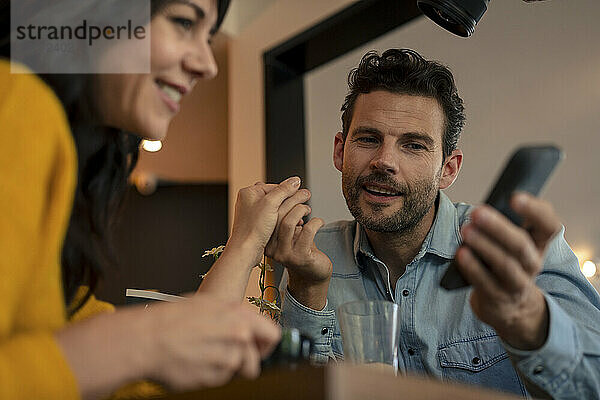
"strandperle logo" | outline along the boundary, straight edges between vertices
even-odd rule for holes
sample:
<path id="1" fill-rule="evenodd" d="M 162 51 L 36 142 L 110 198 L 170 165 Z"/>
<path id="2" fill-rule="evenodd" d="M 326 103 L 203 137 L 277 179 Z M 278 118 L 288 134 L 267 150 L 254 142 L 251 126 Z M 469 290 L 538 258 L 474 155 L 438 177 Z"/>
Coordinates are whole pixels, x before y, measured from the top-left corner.
<path id="1" fill-rule="evenodd" d="M 99 26 L 89 24 L 85 18 L 81 24 L 74 27 L 65 25 L 61 26 L 36 25 L 30 24 L 27 26 L 18 26 L 16 30 L 16 40 L 71 40 L 75 39 L 82 40 L 87 40 L 88 46 L 93 46 L 94 41 L 102 39 L 110 40 L 133 39 L 137 39 L 142 40 L 146 39 L 146 30 L 144 26 L 133 26 L 132 20 L 128 20 L 126 25 L 109 26 L 111 25 Z"/>
<path id="2" fill-rule="evenodd" d="M 23 64 L 35 73 L 63 74 L 149 73 L 150 69 L 151 27 L 151 0 L 11 0 L 11 32 L 10 36 L 12 65 Z M 16 73 L 25 69 L 17 67 L 10 70 Z"/>

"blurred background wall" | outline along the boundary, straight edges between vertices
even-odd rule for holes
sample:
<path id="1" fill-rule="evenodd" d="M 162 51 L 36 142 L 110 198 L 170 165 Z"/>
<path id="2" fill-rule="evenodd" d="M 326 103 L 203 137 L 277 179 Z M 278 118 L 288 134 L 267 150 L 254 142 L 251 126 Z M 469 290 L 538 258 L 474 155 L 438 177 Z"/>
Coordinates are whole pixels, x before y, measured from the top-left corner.
<path id="1" fill-rule="evenodd" d="M 307 166 L 307 182 L 313 193 L 311 205 L 314 214 L 327 220 L 351 219 L 341 192 L 341 176 L 332 163 L 333 140 L 335 133 L 341 130 L 340 108 L 347 89 L 347 75 L 349 70 L 357 65 L 362 55 L 373 48 L 380 51 L 393 47 L 403 47 L 415 49 L 428 59 L 435 59 L 449 66 L 454 74 L 460 94 L 465 102 L 467 121 L 459 146 L 464 152 L 463 166 L 458 179 L 446 193 L 455 201 L 478 203 L 483 201 L 509 155 L 521 143 L 555 143 L 565 151 L 566 157 L 547 187 L 544 197 L 554 204 L 566 227 L 566 238 L 582 260 L 600 260 L 600 214 L 597 209 L 600 199 L 600 165 L 597 154 L 600 144 L 600 27 L 596 20 L 600 13 L 600 3 L 596 0 L 552 1 L 530 4 L 515 0 L 491 1 L 488 10 L 471 38 L 463 39 L 450 34 L 422 16 L 305 75 L 305 90 Z"/>
<path id="2" fill-rule="evenodd" d="M 509 153 L 520 143 L 547 141 L 559 144 L 568 155 L 549 184 L 545 197 L 553 202 L 567 227 L 567 238 L 582 260 L 600 258 L 600 220 L 595 206 L 600 203 L 597 150 L 600 146 L 600 26 L 594 22 L 600 11 L 598 0 L 550 0 L 537 4 L 526 4 L 519 0 L 491 1 L 489 9 L 471 39 L 456 38 L 422 16 L 305 74 L 304 83 L 306 166 L 304 185 L 312 190 L 313 215 L 329 220 L 349 218 L 340 188 L 340 176 L 331 162 L 333 136 L 341 127 L 339 110 L 345 94 L 347 73 L 367 50 L 408 46 L 451 67 L 466 106 L 468 120 L 460 144 L 465 156 L 460 178 L 447 192 L 454 201 L 481 202 Z M 214 39 L 214 49 L 220 72 L 214 81 L 200 82 L 186 99 L 158 153 L 143 152 L 133 177 L 139 182 L 159 183 L 153 194 L 130 193 L 117 232 L 121 264 L 118 270 L 110 271 L 107 281 L 115 282 L 102 288 L 101 297 L 123 304 L 125 287 L 162 290 L 175 294 L 196 289 L 199 275 L 210 267 L 210 261 L 200 256 L 205 250 L 226 242 L 238 189 L 266 178 L 264 75 L 263 54 L 358 2 L 351 0 L 233 0 L 223 28 Z M 258 294 L 255 275 L 248 286 L 248 295 Z M 388 0 L 408 4 L 415 0 Z"/>

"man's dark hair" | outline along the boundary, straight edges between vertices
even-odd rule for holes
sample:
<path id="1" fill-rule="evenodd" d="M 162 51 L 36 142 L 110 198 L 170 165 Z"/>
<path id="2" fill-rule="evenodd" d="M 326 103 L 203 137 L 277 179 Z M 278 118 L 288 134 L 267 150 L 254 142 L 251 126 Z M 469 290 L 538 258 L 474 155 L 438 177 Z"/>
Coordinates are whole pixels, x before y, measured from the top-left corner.
<path id="1" fill-rule="evenodd" d="M 358 67 L 351 70 L 348 77 L 349 91 L 346 96 L 342 109 L 342 136 L 346 139 L 352 119 L 355 102 L 359 94 L 364 94 L 379 90 L 388 91 L 392 93 L 423 96 L 436 99 L 440 105 L 445 115 L 445 126 L 443 140 L 443 156 L 449 156 L 456 148 L 465 120 L 463 101 L 458 94 L 451 71 L 445 66 L 433 61 L 428 61 L 415 51 L 408 49 L 390 49 L 383 52 L 381 56 L 375 51 L 368 52 L 362 58 Z"/>

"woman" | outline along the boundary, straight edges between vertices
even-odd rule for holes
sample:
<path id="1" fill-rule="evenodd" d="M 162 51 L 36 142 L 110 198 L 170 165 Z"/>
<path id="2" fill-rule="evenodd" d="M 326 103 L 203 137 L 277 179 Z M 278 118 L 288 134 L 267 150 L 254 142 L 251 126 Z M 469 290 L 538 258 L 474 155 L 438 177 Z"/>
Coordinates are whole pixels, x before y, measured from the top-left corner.
<path id="1" fill-rule="evenodd" d="M 224 17 L 229 0 L 152 0 L 150 27 L 152 32 L 150 74 L 72 75 L 12 75 L 7 61 L 0 60 L 0 134 L 6 152 L 0 159 L 0 199 L 5 216 L 0 223 L 0 398 L 21 399 L 44 398 L 97 398 L 107 396 L 125 384 L 142 379 L 157 381 L 177 390 L 223 384 L 235 374 L 252 378 L 258 374 L 260 358 L 265 356 L 278 340 L 279 330 L 272 323 L 241 307 L 237 289 L 228 297 L 228 287 L 209 277 L 200 294 L 178 304 L 158 304 L 149 311 L 133 307 L 84 319 L 103 307 L 92 295 L 105 264 L 111 261 L 109 227 L 137 158 L 140 138 L 162 139 L 182 97 L 198 79 L 211 79 L 218 71 L 208 42 Z M 259 184 L 240 190 L 232 234 L 218 263 L 218 271 L 249 271 L 256 265 L 277 223 L 279 206 L 299 201 L 299 179 L 291 178 L 278 185 Z M 0 29 L 10 26 L 8 4 L 0 2 Z M 0 40 L 0 56 L 9 57 L 8 42 Z M 78 309 L 80 322 L 67 322 Z M 0 38 L 7 37 L 8 32 L 0 32 Z M 62 0 L 47 2 L 56 6 Z M 81 296 L 80 287 L 88 287 Z"/>

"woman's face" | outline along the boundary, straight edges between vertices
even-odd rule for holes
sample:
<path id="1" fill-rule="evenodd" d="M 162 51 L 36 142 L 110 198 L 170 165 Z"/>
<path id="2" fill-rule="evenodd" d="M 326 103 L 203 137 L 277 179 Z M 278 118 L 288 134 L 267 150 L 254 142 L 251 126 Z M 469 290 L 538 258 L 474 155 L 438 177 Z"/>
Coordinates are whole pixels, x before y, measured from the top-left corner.
<path id="1" fill-rule="evenodd" d="M 108 125 L 135 133 L 147 139 L 159 140 L 165 137 L 170 121 L 179 112 L 181 98 L 191 90 L 198 79 L 211 79 L 217 74 L 217 67 L 209 42 L 213 34 L 217 16 L 216 0 L 176 0 L 171 2 L 153 16 L 150 24 L 151 32 L 151 66 L 149 74 L 106 74 L 98 76 L 99 106 L 103 121 Z"/>

